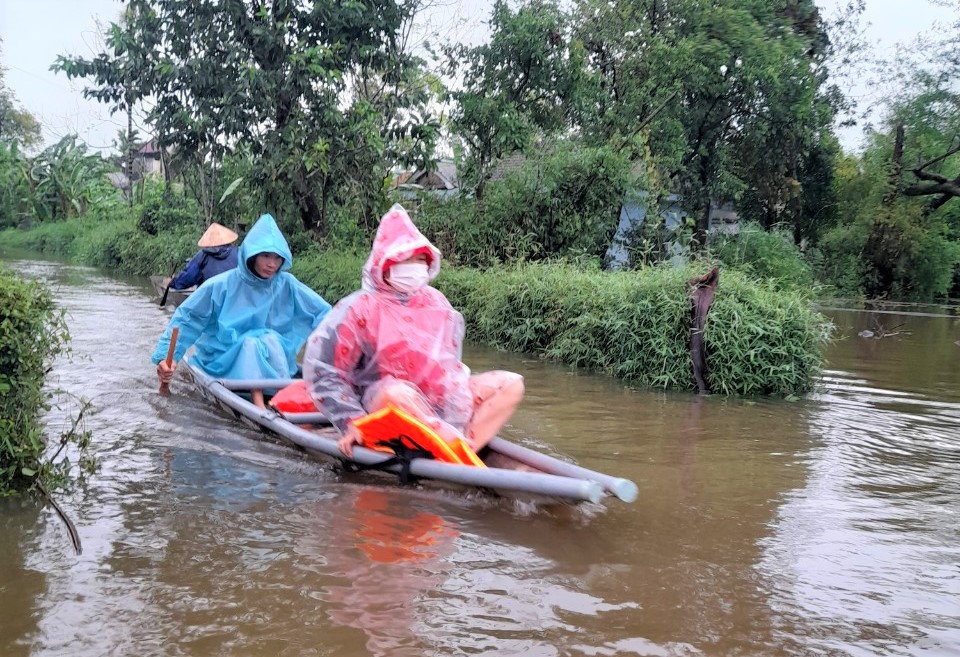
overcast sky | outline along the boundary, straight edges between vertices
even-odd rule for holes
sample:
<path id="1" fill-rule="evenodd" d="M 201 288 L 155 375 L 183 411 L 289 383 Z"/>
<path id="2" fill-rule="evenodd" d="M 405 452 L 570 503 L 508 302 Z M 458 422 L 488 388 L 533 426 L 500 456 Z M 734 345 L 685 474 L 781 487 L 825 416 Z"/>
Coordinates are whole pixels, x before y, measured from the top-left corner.
<path id="1" fill-rule="evenodd" d="M 42 123 L 45 142 L 54 142 L 65 134 L 76 133 L 93 148 L 110 150 L 118 132 L 126 124 L 122 116 L 111 117 L 105 106 L 84 99 L 82 95 L 83 81 L 68 81 L 63 74 L 55 74 L 48 69 L 58 54 L 91 55 L 99 51 L 97 23 L 106 24 L 116 19 L 122 7 L 120 0 L 0 0 L 0 63 L 6 70 L 6 83 L 23 106 Z M 868 39 L 882 52 L 890 52 L 897 42 L 908 42 L 938 21 L 945 22 L 954 18 L 947 9 L 931 5 L 927 0 L 867 0 Z M 491 4 L 488 0 L 440 0 L 442 5 L 434 24 L 446 32 L 468 38 L 484 33 L 481 26 Z M 857 129 L 843 131 L 840 138 L 847 149 L 857 148 L 861 130 Z M 816 0 L 828 16 L 844 0 Z M 853 91 L 863 100 L 869 100 L 869 89 L 861 88 Z"/>

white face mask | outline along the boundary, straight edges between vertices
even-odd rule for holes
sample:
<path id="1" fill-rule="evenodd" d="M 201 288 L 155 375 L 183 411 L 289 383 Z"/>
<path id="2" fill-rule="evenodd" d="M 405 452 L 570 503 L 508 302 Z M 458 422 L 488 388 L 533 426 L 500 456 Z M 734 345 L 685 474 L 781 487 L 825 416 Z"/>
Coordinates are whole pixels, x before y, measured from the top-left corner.
<path id="1" fill-rule="evenodd" d="M 399 292 L 410 294 L 415 292 L 422 288 L 427 283 L 429 278 L 428 267 L 426 263 L 418 262 L 404 263 L 394 265 L 389 270 L 387 283 Z"/>

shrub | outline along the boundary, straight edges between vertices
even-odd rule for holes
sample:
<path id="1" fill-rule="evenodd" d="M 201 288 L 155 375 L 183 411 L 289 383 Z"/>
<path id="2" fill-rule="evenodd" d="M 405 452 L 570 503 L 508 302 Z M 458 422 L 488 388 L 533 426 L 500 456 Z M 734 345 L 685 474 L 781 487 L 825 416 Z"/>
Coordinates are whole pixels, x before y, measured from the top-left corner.
<path id="1" fill-rule="evenodd" d="M 28 183 L 27 172 L 30 164 L 20 151 L 16 143 L 0 142 L 0 229 L 19 226 L 20 224 L 33 218 L 33 211 L 30 199 L 31 190 Z"/>
<path id="2" fill-rule="evenodd" d="M 338 249 L 331 249 L 326 251 L 313 250 L 302 255 L 294 253 L 293 273 L 300 280 L 318 292 L 324 299 L 333 304 L 346 295 L 360 288 L 361 269 L 367 257 L 350 251 L 342 251 Z"/>
<path id="3" fill-rule="evenodd" d="M 537 263 L 480 271 L 464 269 L 446 270 L 436 283 L 465 315 L 470 339 L 501 348 L 536 354 L 576 366 L 601 371 L 647 387 L 695 390 L 695 385 L 689 351 L 689 330 L 691 306 L 685 282 L 698 273 L 692 268 L 649 268 L 633 272 L 609 273 L 586 271 L 566 263 Z M 756 281 L 736 271 L 723 271 L 715 302 L 706 323 L 705 338 L 709 368 L 707 379 L 712 390 L 726 394 L 761 395 L 791 395 L 810 390 L 821 365 L 821 348 L 829 336 L 829 323 L 812 310 L 805 296 Z"/>
<path id="4" fill-rule="evenodd" d="M 205 228 L 203 214 L 195 201 L 175 192 L 166 192 L 163 183 L 148 184 L 144 194 L 144 201 L 140 209 L 139 215 L 136 226 L 140 231 L 152 236 L 163 236 L 172 230 L 176 231 L 185 228 L 192 228 L 199 236 Z"/>
<path id="5" fill-rule="evenodd" d="M 430 200 L 426 194 L 418 216 L 418 225 L 454 262 L 471 266 L 579 255 L 602 257 L 615 233 L 619 211 L 630 176 L 630 161 L 609 147 L 592 148 L 561 142 L 522 162 L 502 179 L 488 182 L 483 201 L 461 199 L 446 201 Z"/>
<path id="6" fill-rule="evenodd" d="M 69 338 L 62 311 L 56 309 L 49 291 L 39 283 L 24 281 L 5 269 L 0 268 L 0 496 L 30 487 L 35 483 L 51 487 L 64 483 L 70 468 L 70 462 L 47 453 L 47 442 L 39 423 L 40 414 L 48 408 L 48 397 L 43 388 L 45 373 L 55 357 L 66 349 Z M 62 442 L 76 441 L 85 452 L 90 435 L 71 431 L 60 437 Z"/>
<path id="7" fill-rule="evenodd" d="M 925 301 L 946 296 L 952 287 L 954 274 L 960 264 L 960 246 L 951 236 L 942 218 L 924 216 L 920 206 L 906 203 L 866 211 L 853 222 L 833 228 L 824 235 L 818 246 L 824 258 L 817 274 L 826 283 L 836 288 L 841 295 L 861 295 Z"/>
<path id="8" fill-rule="evenodd" d="M 803 292 L 813 291 L 813 271 L 794 242 L 790 232 L 776 230 L 766 231 L 758 224 L 751 222 L 745 222 L 736 234 L 715 236 L 710 245 L 710 254 L 728 268 L 742 270 L 756 278 L 768 280 L 778 289 L 793 289 Z"/>

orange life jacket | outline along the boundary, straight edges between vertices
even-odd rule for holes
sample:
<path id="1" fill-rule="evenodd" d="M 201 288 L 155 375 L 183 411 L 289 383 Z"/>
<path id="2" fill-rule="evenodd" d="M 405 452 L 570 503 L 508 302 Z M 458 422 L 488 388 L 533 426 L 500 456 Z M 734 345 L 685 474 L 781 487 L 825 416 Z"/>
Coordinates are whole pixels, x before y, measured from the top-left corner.
<path id="1" fill-rule="evenodd" d="M 305 383 L 302 379 L 290 384 L 279 391 L 272 397 L 269 403 L 272 407 L 279 411 L 286 413 L 315 412 L 318 410 L 313 400 L 305 387 Z"/>
<path id="2" fill-rule="evenodd" d="M 354 421 L 353 425 L 360 431 L 364 446 L 375 450 L 396 453 L 398 448 L 409 450 L 423 450 L 428 452 L 437 460 L 442 462 L 487 467 L 468 445 L 464 439 L 459 437 L 448 443 L 426 424 L 390 404 L 383 408 Z"/>

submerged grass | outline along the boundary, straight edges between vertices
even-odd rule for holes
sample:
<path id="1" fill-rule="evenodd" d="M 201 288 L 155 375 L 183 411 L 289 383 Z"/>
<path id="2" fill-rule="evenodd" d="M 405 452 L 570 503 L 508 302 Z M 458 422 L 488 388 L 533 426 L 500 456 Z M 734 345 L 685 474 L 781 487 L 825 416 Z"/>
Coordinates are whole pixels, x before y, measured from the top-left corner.
<path id="1" fill-rule="evenodd" d="M 696 388 L 689 352 L 691 305 L 685 282 L 699 272 L 692 267 L 647 269 L 636 272 L 610 273 L 585 271 L 567 263 L 531 264 L 482 271 L 462 269 L 445 272 L 437 282 L 467 319 L 469 338 L 482 343 L 516 351 L 532 353 L 591 370 L 605 372 L 644 387 L 692 390 Z M 724 272 L 704 332 L 708 366 L 707 380 L 714 393 L 749 395 L 796 395 L 810 390 L 821 366 L 821 350 L 830 335 L 830 325 L 800 294 L 779 290 L 735 272 Z"/>

